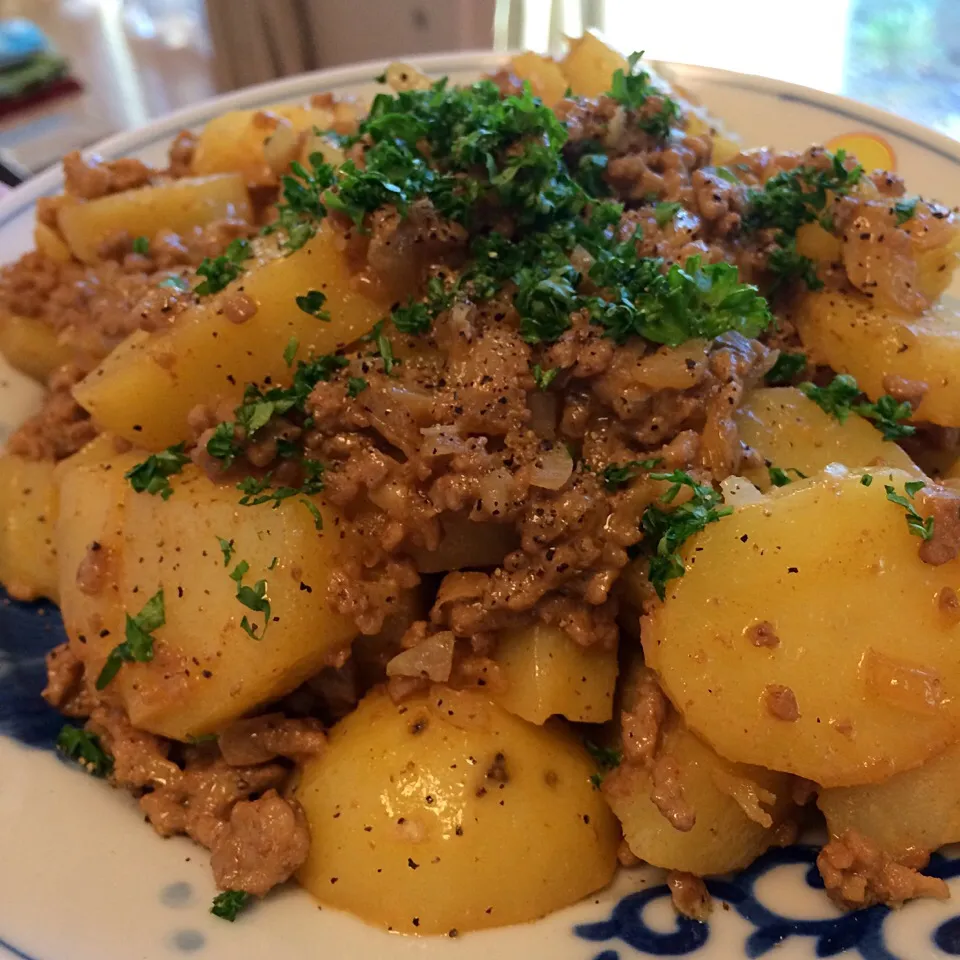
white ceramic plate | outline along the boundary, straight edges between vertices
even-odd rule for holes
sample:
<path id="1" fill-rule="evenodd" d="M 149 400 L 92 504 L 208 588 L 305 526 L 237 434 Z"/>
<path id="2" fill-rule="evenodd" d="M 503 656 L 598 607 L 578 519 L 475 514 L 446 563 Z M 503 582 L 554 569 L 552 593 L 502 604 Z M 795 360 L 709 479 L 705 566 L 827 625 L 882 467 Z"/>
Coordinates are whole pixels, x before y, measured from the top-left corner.
<path id="1" fill-rule="evenodd" d="M 58 761 L 49 748 L 60 721 L 40 701 L 43 652 L 60 639 L 56 611 L 48 606 L 24 606 L 0 603 L 0 947 L 0 956 L 30 960 L 158 960 L 191 956 L 208 960 L 318 959 L 329 960 L 540 960 L 631 960 L 651 956 L 691 956 L 699 960 L 733 960 L 763 956 L 774 949 L 777 960 L 843 955 L 871 960 L 926 960 L 960 955 L 960 907 L 927 900 L 895 912 L 883 907 L 841 916 L 817 887 L 814 847 L 800 846 L 770 853 L 739 877 L 710 884 L 719 902 L 708 925 L 675 918 L 659 871 L 643 868 L 622 872 L 614 886 L 583 903 L 532 924 L 450 938 L 415 939 L 383 934 L 344 914 L 322 909 L 295 887 L 271 896 L 231 925 L 208 915 L 214 890 L 205 852 L 183 839 L 161 841 L 142 821 L 130 799 Z M 800 148 L 814 142 L 852 149 L 868 167 L 880 166 L 903 173 L 911 189 L 953 204 L 960 202 L 960 143 L 874 109 L 789 84 L 689 66 L 665 65 L 665 71 L 742 134 L 745 144 Z M 383 64 L 368 64 L 276 82 L 206 102 L 105 141 L 97 150 L 107 159 L 128 154 L 159 162 L 174 134 L 229 109 L 261 106 L 325 90 L 369 94 Z M 0 262 L 11 260 L 32 245 L 33 206 L 39 197 L 59 192 L 63 182 L 57 169 L 34 178 L 0 203 Z M 0 437 L 37 402 L 38 389 L 8 369 L 0 368 Z M 497 67 L 503 58 L 490 52 L 426 58 L 418 62 L 426 72 L 465 82 Z M 934 858 L 931 869 L 947 879 L 960 874 L 960 861 L 947 853 Z"/>

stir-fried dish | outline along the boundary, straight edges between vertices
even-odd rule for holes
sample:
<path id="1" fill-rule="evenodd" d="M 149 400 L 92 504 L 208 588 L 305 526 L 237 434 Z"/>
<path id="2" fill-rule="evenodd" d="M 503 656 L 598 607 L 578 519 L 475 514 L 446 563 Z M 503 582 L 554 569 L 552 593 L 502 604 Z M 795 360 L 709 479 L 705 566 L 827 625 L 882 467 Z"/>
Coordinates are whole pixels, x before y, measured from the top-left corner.
<path id="1" fill-rule="evenodd" d="M 58 601 L 68 638 L 49 653 L 46 699 L 69 718 L 56 745 L 90 773 L 128 791 L 159 835 L 185 834 L 210 851 L 218 915 L 231 920 L 253 899 L 294 877 L 320 901 L 397 932 L 450 934 L 537 918 L 605 887 L 620 864 L 664 867 L 678 910 L 703 919 L 711 904 L 702 878 L 737 870 L 819 820 L 829 835 L 817 862 L 829 897 L 847 907 L 949 895 L 943 881 L 922 872 L 932 850 L 960 838 L 955 799 L 960 761 L 960 407 L 960 317 L 941 302 L 960 250 L 955 212 L 909 192 L 895 173 L 867 170 L 843 151 L 746 149 L 679 90 L 587 35 L 560 62 L 524 53 L 495 76 L 461 88 L 394 64 L 371 103 L 319 94 L 307 104 L 228 113 L 176 138 L 165 170 L 131 159 L 67 156 L 64 193 L 38 204 L 34 250 L 0 273 L 0 348 L 12 364 L 47 385 L 44 405 L 10 437 L 0 464 L 0 578 L 13 598 Z"/>

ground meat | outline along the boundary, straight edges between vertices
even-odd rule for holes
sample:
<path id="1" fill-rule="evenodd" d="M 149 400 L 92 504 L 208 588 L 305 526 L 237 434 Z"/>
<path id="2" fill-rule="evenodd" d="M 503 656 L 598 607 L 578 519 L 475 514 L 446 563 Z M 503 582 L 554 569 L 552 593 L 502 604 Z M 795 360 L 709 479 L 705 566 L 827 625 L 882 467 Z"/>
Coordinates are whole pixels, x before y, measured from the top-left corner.
<path id="1" fill-rule="evenodd" d="M 10 453 L 34 460 L 60 460 L 73 454 L 96 436 L 98 431 L 85 410 L 79 406 L 73 398 L 70 388 L 50 392 L 40 411 L 26 420 L 9 438 L 7 448 Z"/>
<path id="2" fill-rule="evenodd" d="M 106 751 L 113 757 L 114 767 L 111 779 L 117 786 L 134 789 L 177 783 L 181 778 L 181 769 L 168 758 L 169 743 L 161 738 L 133 727 L 123 710 L 98 703 L 93 709 L 86 727 L 100 737 Z"/>
<path id="3" fill-rule="evenodd" d="M 187 129 L 179 133 L 171 144 L 169 151 L 169 166 L 167 172 L 173 179 L 188 176 L 192 173 L 192 162 L 198 140 L 197 135 Z"/>
<path id="4" fill-rule="evenodd" d="M 800 714 L 796 697 L 792 689 L 786 686 L 775 684 L 769 684 L 764 691 L 764 700 L 769 714 L 777 719 L 788 722 L 794 722 L 799 719 Z"/>
<path id="5" fill-rule="evenodd" d="M 820 852 L 817 862 L 827 893 L 838 905 L 850 909 L 857 909 L 877 903 L 898 906 L 908 900 L 920 897 L 948 899 L 950 890 L 942 879 L 926 876 L 913 867 L 906 866 L 892 859 L 874 843 L 854 830 L 849 830 L 839 837 L 831 840 Z"/>
<path id="6" fill-rule="evenodd" d="M 297 802 L 284 799 L 271 789 L 257 800 L 237 802 L 231 810 L 229 821 L 218 837 L 212 849 L 211 864 L 217 885 L 222 889 L 240 890 L 262 897 L 272 888 L 286 881 L 305 861 L 310 847 L 310 835 L 305 815 Z"/>
<path id="7" fill-rule="evenodd" d="M 929 388 L 925 381 L 912 380 L 899 376 L 889 374 L 884 376 L 882 383 L 884 391 L 900 402 L 907 402 L 914 410 L 918 408 Z"/>
<path id="8" fill-rule="evenodd" d="M 58 709 L 67 716 L 88 716 L 92 708 L 92 704 L 83 684 L 84 665 L 71 648 L 67 641 L 53 648 L 46 656 L 47 684 L 42 693 L 43 698 L 52 706 Z"/>
<path id="9" fill-rule="evenodd" d="M 110 564 L 110 554 L 99 542 L 95 541 L 89 545 L 78 567 L 75 578 L 77 587 L 81 592 L 88 596 L 95 596 L 102 592 L 105 586 Z"/>
<path id="10" fill-rule="evenodd" d="M 672 870 L 667 873 L 666 882 L 670 892 L 673 905 L 677 912 L 683 916 L 702 922 L 707 920 L 712 909 L 712 899 L 702 878 L 686 872 Z"/>
<path id="11" fill-rule="evenodd" d="M 291 719 L 277 713 L 236 721 L 221 732 L 218 738 L 219 747 L 224 760 L 232 766 L 248 766 L 266 763 L 280 756 L 303 762 L 322 753 L 326 746 L 326 737 L 320 722 L 310 719 Z"/>
<path id="12" fill-rule="evenodd" d="M 919 556 L 923 562 L 937 566 L 947 563 L 960 555 L 960 493 L 943 486 L 928 484 L 916 496 L 918 512 L 925 518 L 932 516 L 934 523 L 932 537 L 921 542 L 919 549 Z"/>
<path id="13" fill-rule="evenodd" d="M 774 625 L 768 621 L 764 620 L 757 623 L 747 629 L 747 636 L 749 640 L 754 646 L 764 648 L 770 648 L 777 647 L 780 641 Z"/>
<path id="14" fill-rule="evenodd" d="M 669 755 L 661 755 L 654 762 L 651 773 L 652 779 L 651 799 L 661 813 L 674 828 L 682 832 L 689 832 L 696 823 L 696 813 L 690 804 L 686 801 L 681 783 L 679 766 L 675 758 Z"/>
<path id="15" fill-rule="evenodd" d="M 629 763 L 647 763 L 653 759 L 658 745 L 660 729 L 667 713 L 667 700 L 655 679 L 650 673 L 644 672 L 634 694 L 634 704 L 630 710 L 621 712 L 621 735 L 624 760 Z"/>
<path id="16" fill-rule="evenodd" d="M 63 158 L 63 166 L 66 192 L 85 200 L 90 200 L 142 186 L 148 183 L 155 172 L 141 161 L 131 158 L 124 158 L 107 162 L 93 154 L 84 159 L 78 151 L 74 151 Z"/>

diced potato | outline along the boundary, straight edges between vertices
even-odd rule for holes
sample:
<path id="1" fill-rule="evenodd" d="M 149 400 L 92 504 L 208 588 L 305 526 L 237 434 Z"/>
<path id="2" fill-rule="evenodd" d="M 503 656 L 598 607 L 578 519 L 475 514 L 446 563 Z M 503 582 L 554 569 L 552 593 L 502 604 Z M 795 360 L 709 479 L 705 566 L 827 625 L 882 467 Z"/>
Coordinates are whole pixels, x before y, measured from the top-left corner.
<path id="1" fill-rule="evenodd" d="M 809 477 L 823 470 L 829 463 L 840 463 L 850 468 L 880 464 L 918 473 L 909 456 L 895 443 L 884 441 L 880 432 L 866 419 L 852 414 L 842 424 L 794 387 L 759 388 L 748 395 L 736 418 L 741 440 L 762 456 L 767 465 L 796 470 Z M 769 489 L 771 483 L 767 467 L 744 467 L 743 474 L 762 490 Z M 789 473 L 790 479 L 795 481 L 796 473 Z"/>
<path id="2" fill-rule="evenodd" d="M 515 56 L 510 62 L 510 69 L 517 77 L 530 83 L 533 93 L 537 96 L 548 106 L 553 106 L 562 99 L 568 86 L 568 82 L 559 64 L 554 60 L 531 51 L 527 51 Z"/>
<path id="3" fill-rule="evenodd" d="M 613 698 L 618 670 L 617 650 L 602 650 L 580 646 L 563 629 L 543 624 L 506 631 L 499 638 L 495 656 L 505 688 L 494 695 L 497 702 L 511 712 L 533 723 L 542 724 L 550 717 L 559 714 L 574 722 L 602 723 L 613 716 Z"/>
<path id="4" fill-rule="evenodd" d="M 72 638 L 87 630 L 86 643 L 79 647 L 91 678 L 98 675 L 110 650 L 120 641 L 113 630 L 110 636 L 91 635 L 91 618 L 98 615 L 104 623 L 115 622 L 123 613 L 135 615 L 160 588 L 164 592 L 166 624 L 154 632 L 157 653 L 151 663 L 125 663 L 109 688 L 118 692 L 135 726 L 179 740 L 206 733 L 266 702 L 289 692 L 344 650 L 356 632 L 352 622 L 331 610 L 325 588 L 339 543 L 331 510 L 321 501 L 315 501 L 326 519 L 326 532 L 317 532 L 311 513 L 295 498 L 279 506 L 238 507 L 235 487 L 215 485 L 191 465 L 171 481 L 175 491 L 169 499 L 134 492 L 123 478 L 132 454 L 109 461 L 75 466 L 60 477 L 63 501 L 74 511 L 61 513 L 57 542 L 66 545 L 60 570 L 65 624 Z M 76 572 L 93 539 L 100 543 L 113 588 L 92 597 L 82 595 Z M 264 579 L 271 608 L 269 624 L 264 632 L 265 613 L 249 609 L 237 599 L 238 585 L 229 574 L 243 560 L 250 566 L 241 583 L 250 587 Z M 233 543 L 232 558 L 225 564 L 218 537 Z M 244 616 L 256 631 L 253 638 L 241 626 Z"/>
<path id="5" fill-rule="evenodd" d="M 248 261 L 251 269 L 221 292 L 182 312 L 171 327 L 149 334 L 136 330 L 73 390 L 76 398 L 101 427 L 152 451 L 187 438 L 186 414 L 197 404 L 219 398 L 240 400 L 246 382 L 260 382 L 269 376 L 274 384 L 288 384 L 293 376 L 282 355 L 292 337 L 300 342 L 298 358 L 330 352 L 368 332 L 396 299 L 385 292 L 359 287 L 343 253 L 338 251 L 332 230 L 326 227 L 300 249 L 285 257 L 264 255 L 259 261 Z M 240 291 L 257 305 L 257 313 L 241 324 L 232 323 L 223 313 L 223 301 Z M 295 298 L 312 290 L 323 291 L 332 320 L 323 322 L 296 307 Z"/>
<path id="6" fill-rule="evenodd" d="M 83 263 L 94 264 L 101 260 L 100 249 L 105 240 L 120 233 L 126 233 L 132 238 L 144 236 L 151 240 L 160 230 L 171 230 L 179 234 L 226 217 L 251 220 L 251 210 L 246 187 L 241 177 L 234 173 L 214 176 L 182 179 L 126 191 L 82 203 L 63 206 L 58 213 L 58 227 L 70 251 Z"/>
<path id="7" fill-rule="evenodd" d="M 725 124 L 716 118 L 711 116 L 704 107 L 690 104 L 684 104 L 687 112 L 687 134 L 691 136 L 700 136 L 709 132 L 712 136 L 713 147 L 711 157 L 712 165 L 723 166 L 741 154 L 743 150 L 743 146 L 738 135 L 726 129 Z"/>
<path id="8" fill-rule="evenodd" d="M 956 744 L 918 768 L 898 774 L 880 784 L 852 787 L 841 787 L 820 791 L 818 805 L 825 815 L 831 836 L 839 836 L 849 830 L 854 830 L 878 844 L 892 859 L 901 860 L 912 855 L 928 853 L 946 844 L 960 841 L 960 744 Z"/>
<path id="9" fill-rule="evenodd" d="M 672 758 L 677 763 L 684 802 L 692 808 L 696 819 L 690 831 L 677 830 L 665 817 L 650 798 L 653 789 L 651 768 L 622 764 L 604 778 L 602 792 L 622 824 L 626 843 L 637 857 L 655 866 L 694 873 L 700 876 L 726 873 L 746 867 L 773 843 L 777 828 L 790 808 L 790 776 L 759 767 L 732 763 L 719 756 L 689 731 L 678 714 L 672 713 L 664 725 L 658 756 Z"/>
<path id="10" fill-rule="evenodd" d="M 35 461 L 7 454 L 0 457 L 0 581 L 11 596 L 19 600 L 32 600 L 42 596 L 57 600 L 57 565 L 54 532 L 57 510 L 57 494 L 53 479 L 54 465 L 53 461 Z"/>
<path id="11" fill-rule="evenodd" d="M 72 258 L 71 252 L 61 236 L 49 225 L 38 221 L 34 228 L 34 241 L 37 252 L 57 262 L 64 263 L 70 262 Z"/>
<path id="12" fill-rule="evenodd" d="M 627 70 L 627 59 L 610 48 L 593 33 L 584 33 L 581 37 L 571 40 L 568 52 L 559 67 L 575 95 L 587 97 L 597 97 L 610 90 L 612 75 L 618 69 Z"/>
<path id="13" fill-rule="evenodd" d="M 274 136 L 299 138 L 301 134 L 312 131 L 314 127 L 324 130 L 330 126 L 332 114 L 326 110 L 294 105 L 278 105 L 265 109 L 231 111 L 211 119 L 200 133 L 191 164 L 192 173 L 199 175 L 232 172 L 238 173 L 248 186 L 258 186 L 275 183 L 277 178 L 265 154 L 265 143 Z"/>
<path id="14" fill-rule="evenodd" d="M 916 419 L 946 426 L 960 426 L 960 318 L 955 310 L 940 304 L 923 315 L 912 316 L 878 308 L 866 298 L 825 291 L 806 294 L 800 304 L 797 319 L 801 339 L 815 362 L 825 364 L 839 372 L 852 374 L 866 394 L 873 400 L 887 392 L 883 382 L 886 375 L 925 383 L 928 389 L 916 412 Z"/>
<path id="15" fill-rule="evenodd" d="M 903 508 L 887 500 L 883 486 L 890 483 L 901 496 L 911 475 L 898 471 L 873 469 L 870 487 L 856 474 L 830 474 L 784 487 L 712 524 L 685 544 L 686 575 L 668 583 L 667 598 L 642 625 L 645 657 L 690 728 L 726 758 L 798 774 L 828 787 L 872 783 L 919 765 L 955 740 L 960 732 L 960 660 L 956 655 L 960 624 L 939 602 L 940 591 L 957 587 L 960 561 L 931 566 L 918 558 L 919 539 L 909 533 Z"/>
<path id="16" fill-rule="evenodd" d="M 432 573 L 495 566 L 501 563 L 506 555 L 520 545 L 515 529 L 506 524 L 484 523 L 475 522 L 460 517 L 452 516 L 442 520 L 443 536 L 436 550 L 430 551 L 419 548 L 411 551 L 420 573 Z"/>
<path id="17" fill-rule="evenodd" d="M 574 902 L 607 884 L 614 873 L 619 832 L 614 817 L 589 781 L 595 767 L 573 735 L 559 728 L 533 726 L 472 692 L 435 687 L 430 692 L 397 705 L 377 689 L 331 731 L 327 752 L 306 766 L 297 794 L 312 828 L 311 852 L 297 879 L 325 905 L 345 909 L 374 924 L 404 933 L 437 934 L 510 924 L 534 919 Z"/>
<path id="18" fill-rule="evenodd" d="M 66 346 L 59 343 L 57 336 L 48 324 L 37 318 L 11 314 L 0 314 L 0 350 L 12 366 L 36 380 L 44 382 L 54 370 L 72 358 L 72 351 Z"/>

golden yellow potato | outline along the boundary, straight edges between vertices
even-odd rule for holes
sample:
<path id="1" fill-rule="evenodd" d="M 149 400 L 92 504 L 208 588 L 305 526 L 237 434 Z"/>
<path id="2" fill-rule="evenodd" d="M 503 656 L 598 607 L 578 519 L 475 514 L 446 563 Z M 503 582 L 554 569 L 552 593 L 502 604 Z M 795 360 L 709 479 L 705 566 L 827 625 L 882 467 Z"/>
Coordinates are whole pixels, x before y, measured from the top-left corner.
<path id="1" fill-rule="evenodd" d="M 559 67 L 575 95 L 589 97 L 597 97 L 610 90 L 613 73 L 618 69 L 628 70 L 627 59 L 609 47 L 593 33 L 584 33 L 581 37 L 570 40 L 569 50 Z"/>
<path id="2" fill-rule="evenodd" d="M 888 483 L 902 496 L 909 473 L 873 469 L 870 487 L 856 474 L 830 475 L 789 485 L 711 525 L 684 545 L 686 575 L 668 583 L 666 599 L 643 624 L 643 647 L 648 665 L 657 672 L 663 687 L 692 730 L 728 759 L 795 773 L 829 787 L 873 783 L 919 765 L 957 738 L 960 728 L 960 660 L 956 656 L 960 625 L 941 605 L 941 589 L 954 590 L 960 580 L 960 561 L 934 566 L 919 560 L 920 539 L 909 532 L 904 508 L 887 500 L 884 487 Z"/>
<path id="3" fill-rule="evenodd" d="M 343 254 L 337 248 L 331 228 L 322 228 L 312 240 L 287 257 L 266 253 L 247 262 L 250 269 L 221 292 L 182 312 L 171 327 L 149 334 L 139 330 L 131 335 L 74 389 L 75 397 L 101 427 L 147 449 L 156 451 L 187 438 L 186 415 L 195 405 L 218 397 L 240 401 L 246 382 L 260 382 L 269 376 L 274 384 L 289 384 L 293 375 L 282 354 L 292 337 L 299 341 L 298 359 L 330 352 L 367 332 L 388 310 L 395 298 L 384 293 L 359 288 Z M 223 312 L 224 300 L 241 292 L 258 307 L 255 313 L 243 323 L 233 323 Z M 323 291 L 331 320 L 324 322 L 296 307 L 296 297 L 312 290 Z"/>
<path id="4" fill-rule="evenodd" d="M 474 692 L 435 687 L 428 693 L 396 705 L 379 689 L 368 695 L 355 710 L 332 729 L 327 752 L 305 766 L 297 795 L 311 825 L 312 849 L 297 878 L 323 904 L 347 910 L 376 925 L 407 933 L 435 934 L 505 925 L 534 919 L 575 902 L 608 883 L 614 873 L 619 832 L 614 817 L 589 780 L 595 768 L 580 743 L 565 729 L 530 725 Z"/>
<path id="5" fill-rule="evenodd" d="M 162 588 L 166 623 L 155 631 L 155 657 L 150 663 L 125 663 L 107 689 L 118 692 L 135 726 L 177 739 L 203 734 L 300 685 L 345 648 L 356 632 L 352 622 L 331 610 L 325 588 L 339 544 L 332 513 L 322 501 L 314 500 L 326 520 L 325 531 L 316 531 L 310 511 L 294 497 L 279 506 L 239 507 L 236 487 L 216 485 L 192 465 L 170 480 L 175 492 L 167 499 L 133 491 L 122 475 L 130 466 L 131 454 L 112 461 L 82 464 L 65 471 L 60 479 L 62 498 L 70 509 L 61 513 L 57 541 L 65 546 L 60 569 L 65 626 L 72 637 L 87 630 L 87 641 L 80 650 L 91 678 L 99 675 L 109 653 L 123 637 L 91 635 L 91 617 L 114 623 L 120 612 L 134 616 Z M 93 540 L 99 541 L 115 589 L 85 595 L 77 572 Z M 252 589 L 263 580 L 270 615 L 239 602 L 239 583 L 231 575 L 242 561 L 250 567 L 239 582 Z M 226 564 L 219 538 L 233 544 Z M 254 636 L 242 627 L 245 617 Z"/>
<path id="6" fill-rule="evenodd" d="M 53 477 L 55 463 L 51 461 L 35 461 L 8 454 L 0 457 L 0 581 L 11 596 L 19 600 L 32 600 L 42 596 L 57 600 L 57 555 L 54 532 L 57 510 L 57 493 Z"/>
<path id="7" fill-rule="evenodd" d="M 776 829 L 790 809 L 790 776 L 759 767 L 733 763 L 722 758 L 689 731 L 678 714 L 672 712 L 664 726 L 658 757 L 671 757 L 677 764 L 684 799 L 695 815 L 694 827 L 687 831 L 676 829 L 650 799 L 653 788 L 651 769 L 623 763 L 604 778 L 601 790 L 620 821 L 630 850 L 642 860 L 659 867 L 690 872 L 700 876 L 720 874 L 745 868 L 770 846 L 775 838 Z"/>
<path id="8" fill-rule="evenodd" d="M 815 362 L 828 365 L 838 372 L 852 374 L 863 391 L 873 400 L 888 392 L 883 379 L 890 376 L 926 383 L 928 389 L 916 412 L 916 419 L 946 426 L 960 426 L 960 318 L 955 310 L 941 303 L 919 317 L 879 308 L 863 297 L 823 291 L 806 294 L 800 304 L 797 319 L 801 340 Z"/>
<path id="9" fill-rule="evenodd" d="M 917 853 L 924 854 L 960 839 L 960 744 L 954 744 L 941 754 L 915 769 L 903 772 L 879 784 L 853 787 L 840 787 L 820 791 L 818 805 L 825 816 L 831 836 L 839 836 L 848 830 L 854 830 L 872 840 L 894 859 L 901 860 Z"/>
<path id="10" fill-rule="evenodd" d="M 63 263 L 69 262 L 72 258 L 71 251 L 57 231 L 47 224 L 38 221 L 34 228 L 34 243 L 37 251 L 52 260 Z"/>
<path id="11" fill-rule="evenodd" d="M 919 472 L 908 455 L 895 443 L 883 440 L 881 433 L 868 421 L 853 413 L 842 424 L 794 387 L 758 388 L 748 394 L 736 417 L 740 438 L 763 458 L 767 465 L 761 467 L 745 466 L 742 473 L 763 491 L 771 486 L 768 466 L 797 470 L 810 478 L 831 463 L 839 463 L 851 468 L 881 464 L 908 471 Z M 793 482 L 798 477 L 792 472 L 788 475 Z"/>
<path id="12" fill-rule="evenodd" d="M 276 105 L 265 109 L 231 111 L 211 119 L 200 133 L 191 163 L 192 173 L 199 175 L 235 172 L 250 186 L 258 186 L 277 182 L 277 174 L 270 162 L 269 151 L 265 151 L 265 143 L 275 137 L 274 144 L 289 140 L 292 160 L 297 156 L 300 135 L 312 131 L 314 127 L 324 130 L 330 126 L 333 115 L 330 111 L 295 105 Z"/>
<path id="13" fill-rule="evenodd" d="M 226 217 L 251 220 L 251 210 L 246 187 L 241 177 L 235 174 L 223 174 L 215 176 L 182 179 L 126 191 L 82 203 L 62 206 L 58 212 L 58 225 L 63 238 L 73 255 L 86 264 L 99 263 L 101 246 L 107 239 L 120 233 L 126 233 L 132 238 L 144 236 L 151 240 L 160 230 L 171 230 L 179 234 Z"/>
<path id="14" fill-rule="evenodd" d="M 49 325 L 39 318 L 10 314 L 0 314 L 0 350 L 12 366 L 36 380 L 44 382 L 55 369 L 71 359 L 73 354 L 70 348 L 59 343 L 57 336 Z"/>
<path id="15" fill-rule="evenodd" d="M 568 82 L 559 64 L 553 59 L 527 50 L 512 58 L 509 65 L 510 71 L 522 80 L 529 80 L 533 93 L 537 96 L 548 106 L 553 106 L 563 98 L 568 86 Z"/>
<path id="16" fill-rule="evenodd" d="M 531 626 L 505 631 L 499 636 L 495 657 L 505 687 L 494 694 L 497 702 L 511 712 L 533 723 L 541 724 L 554 715 L 561 715 L 574 722 L 601 723 L 608 721 L 613 716 L 613 699 L 618 670 L 617 651 L 582 647 L 560 628 L 539 623 Z"/>

